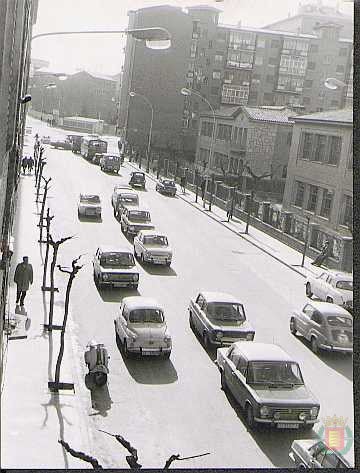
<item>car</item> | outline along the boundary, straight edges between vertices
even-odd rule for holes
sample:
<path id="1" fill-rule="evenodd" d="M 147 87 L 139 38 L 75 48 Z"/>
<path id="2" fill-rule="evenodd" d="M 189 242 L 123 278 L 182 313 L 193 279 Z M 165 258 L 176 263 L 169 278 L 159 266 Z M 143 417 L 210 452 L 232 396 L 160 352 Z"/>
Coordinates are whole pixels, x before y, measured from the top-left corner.
<path id="1" fill-rule="evenodd" d="M 150 230 L 154 229 L 154 225 L 151 222 L 151 218 L 150 213 L 148 210 L 140 208 L 132 209 L 134 208 L 126 208 L 123 212 L 121 216 L 121 228 L 123 233 L 127 235 L 131 235 L 135 236 L 141 230 Z"/>
<path id="2" fill-rule="evenodd" d="M 168 195 L 175 196 L 176 194 L 177 189 L 174 180 L 169 179 L 165 178 L 160 178 L 156 185 L 156 191 L 160 192 L 160 193 Z"/>
<path id="3" fill-rule="evenodd" d="M 162 356 L 169 359 L 172 348 L 172 340 L 165 320 L 163 307 L 154 299 L 140 296 L 124 297 L 120 306 L 119 316 L 114 320 L 117 343 L 121 345 L 125 358 L 131 354 L 135 353 L 145 356 L 149 355 Z"/>
<path id="4" fill-rule="evenodd" d="M 169 245 L 167 237 L 162 233 L 157 232 L 153 230 L 141 230 L 134 238 L 134 254 L 135 258 L 139 258 L 143 263 L 159 264 L 169 266 L 171 265 L 173 251 Z"/>
<path id="5" fill-rule="evenodd" d="M 121 165 L 123 162 L 123 158 L 119 157 L 121 156 L 117 154 L 110 154 L 106 153 L 101 156 L 100 163 L 100 167 L 102 171 L 107 172 L 111 172 L 118 173 L 120 170 Z"/>
<path id="6" fill-rule="evenodd" d="M 305 290 L 307 297 L 311 298 L 313 295 L 323 301 L 330 302 L 352 309 L 353 303 L 353 276 L 349 273 L 327 270 L 329 271 L 323 271 L 317 276 L 311 275 L 307 277 L 305 284 Z"/>
<path id="7" fill-rule="evenodd" d="M 112 196 L 111 199 L 111 203 L 114 210 L 117 204 L 118 196 L 124 191 L 128 190 L 132 190 L 132 187 L 128 185 L 116 185 L 113 190 Z"/>
<path id="8" fill-rule="evenodd" d="M 290 330 L 293 335 L 300 334 L 311 343 L 311 348 L 314 353 L 318 353 L 320 350 L 324 350 L 351 354 L 353 350 L 353 320 L 351 314 L 342 307 L 326 302 L 309 300 L 297 310 L 293 311 L 290 320 Z"/>
<path id="9" fill-rule="evenodd" d="M 68 139 L 60 139 L 52 141 L 51 140 L 50 145 L 53 147 L 57 149 L 60 148 L 60 149 L 71 150 L 72 148 L 72 144 L 70 140 Z"/>
<path id="10" fill-rule="evenodd" d="M 131 179 L 130 177 L 129 185 L 133 186 L 133 187 L 137 186 L 142 188 L 145 189 L 145 174 L 142 172 L 137 171 L 133 171 L 131 174 Z"/>
<path id="11" fill-rule="evenodd" d="M 131 208 L 136 207 L 138 207 L 139 203 L 139 197 L 137 193 L 135 191 L 131 190 L 127 191 L 128 190 L 123 190 L 123 192 L 119 193 L 117 197 L 117 201 L 116 205 L 114 209 L 114 215 L 119 221 L 121 218 L 121 216 L 125 209 L 131 207 Z"/>
<path id="12" fill-rule="evenodd" d="M 337 451 L 326 445 L 323 440 L 311 439 L 304 439 L 300 440 L 294 440 L 290 448 L 289 456 L 297 468 L 334 468 L 338 469 L 343 468 L 351 468 L 350 463 Z"/>
<path id="13" fill-rule="evenodd" d="M 216 362 L 221 374 L 221 386 L 224 391 L 229 390 L 235 400 L 245 413 L 247 424 L 250 429 L 256 428 L 259 424 L 265 424 L 281 429 L 311 429 L 318 420 L 320 405 L 318 401 L 304 383 L 299 364 L 278 345 L 265 343 L 240 341 L 234 343 L 229 347 L 218 348 Z"/>
<path id="14" fill-rule="evenodd" d="M 189 311 L 189 321 L 191 328 L 201 336 L 205 347 L 209 347 L 214 346 L 219 347 L 229 345 L 236 341 L 243 340 L 253 341 L 255 335 L 255 331 L 251 324 L 247 321 L 243 304 L 231 295 L 219 292 L 211 292 L 201 291 L 195 298 L 191 299 L 188 309 Z"/>
<path id="15" fill-rule="evenodd" d="M 87 194 L 80 194 L 79 198 L 78 209 L 78 218 L 85 217 L 90 217 L 101 218 L 101 201 L 99 195 Z"/>
<path id="16" fill-rule="evenodd" d="M 41 142 L 44 144 L 49 144 L 51 143 L 51 139 L 50 136 L 44 136 L 41 138 Z"/>
<path id="17" fill-rule="evenodd" d="M 108 246 L 100 246 L 97 250 L 94 256 L 93 263 L 93 273 L 95 284 L 100 288 L 106 287 L 117 288 L 127 287 L 137 289 L 139 281 L 139 273 L 137 269 L 134 257 L 131 251 L 126 248 L 116 248 Z"/>

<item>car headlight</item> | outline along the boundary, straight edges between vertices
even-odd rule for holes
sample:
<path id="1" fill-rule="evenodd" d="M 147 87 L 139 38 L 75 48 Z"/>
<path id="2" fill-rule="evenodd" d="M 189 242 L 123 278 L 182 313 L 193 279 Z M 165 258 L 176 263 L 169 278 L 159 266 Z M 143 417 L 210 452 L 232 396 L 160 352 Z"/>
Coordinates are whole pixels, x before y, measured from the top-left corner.
<path id="1" fill-rule="evenodd" d="M 344 333 L 340 333 L 337 337 L 337 341 L 340 343 L 347 343 L 349 340 L 348 336 Z"/>
<path id="2" fill-rule="evenodd" d="M 128 226 L 128 230 L 130 231 L 134 231 L 134 226 Z"/>
<path id="3" fill-rule="evenodd" d="M 270 410 L 268 406 L 261 406 L 260 409 L 260 413 L 261 417 L 265 417 L 269 416 L 270 412 Z"/>
<path id="4" fill-rule="evenodd" d="M 275 420 L 281 419 L 280 418 L 280 412 L 275 412 L 273 416 Z"/>
<path id="5" fill-rule="evenodd" d="M 219 340 L 223 337 L 223 333 L 221 331 L 217 331 L 215 335 L 217 340 Z"/>
<path id="6" fill-rule="evenodd" d="M 170 335 L 165 335 L 164 338 L 164 342 L 168 345 L 172 344 L 171 343 L 171 339 L 172 340 Z"/>
<path id="7" fill-rule="evenodd" d="M 310 409 L 310 414 L 312 418 L 316 418 L 317 417 L 319 412 L 319 407 L 317 406 L 315 406 Z"/>
<path id="8" fill-rule="evenodd" d="M 254 338 L 254 333 L 248 333 L 246 336 L 246 340 L 252 341 Z"/>
<path id="9" fill-rule="evenodd" d="M 133 277 L 133 279 L 134 281 L 138 281 L 139 279 L 139 275 L 138 274 L 134 274 Z"/>
<path id="10" fill-rule="evenodd" d="M 298 418 L 300 419 L 298 420 L 305 421 L 307 417 L 307 416 L 305 412 L 300 412 Z"/>
<path id="11" fill-rule="evenodd" d="M 108 280 L 109 279 L 109 275 L 105 273 L 102 273 L 102 279 L 104 280 Z"/>

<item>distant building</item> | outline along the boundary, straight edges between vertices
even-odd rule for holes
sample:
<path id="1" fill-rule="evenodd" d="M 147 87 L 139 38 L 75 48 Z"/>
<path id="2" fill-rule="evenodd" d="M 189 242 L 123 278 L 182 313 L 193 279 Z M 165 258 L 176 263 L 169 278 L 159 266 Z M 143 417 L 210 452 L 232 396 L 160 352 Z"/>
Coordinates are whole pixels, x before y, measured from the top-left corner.
<path id="1" fill-rule="evenodd" d="M 60 80 L 54 76 L 53 77 L 47 72 L 36 74 L 32 79 L 32 108 L 37 111 L 62 116 L 74 116 L 78 115 L 84 117 L 103 120 L 107 123 L 112 124 L 116 124 L 117 116 L 117 107 L 118 85 L 119 81 L 118 77 L 103 76 L 83 71 L 68 76 L 67 80 Z M 46 89 L 46 85 L 50 83 L 56 84 L 56 88 L 50 89 Z"/>
<path id="2" fill-rule="evenodd" d="M 279 179 L 285 179 L 287 170 L 292 134 L 293 120 L 288 118 L 295 113 L 284 107 L 255 107 L 242 106 L 233 108 L 223 107 L 216 111 L 216 120 L 215 137 L 213 153 L 213 160 L 210 164 L 210 171 L 237 174 L 246 163 L 255 174 L 263 174 L 273 172 L 273 177 Z M 196 164 L 204 166 L 209 161 L 213 127 L 213 119 L 212 114 L 204 113 L 200 117 L 200 132 L 197 145 Z"/>
<path id="3" fill-rule="evenodd" d="M 30 67 L 30 77 L 32 77 L 35 73 L 43 68 L 48 68 L 50 63 L 48 61 L 36 58 L 31 58 Z"/>
<path id="4" fill-rule="evenodd" d="M 335 22 L 331 16 L 323 15 L 322 20 L 310 33 L 296 32 L 265 28 L 254 28 L 219 24 L 220 9 L 203 5 L 183 9 L 167 6 L 145 8 L 129 12 L 129 27 L 158 25 L 169 29 L 173 39 L 171 49 L 163 51 L 151 51 L 142 43 L 128 36 L 124 64 L 119 123 L 130 142 L 143 148 L 146 144 L 149 129 L 150 109 L 139 97 L 129 98 L 129 92 L 134 91 L 146 96 L 154 107 L 153 145 L 173 156 L 175 150 L 177 155 L 189 159 L 194 159 L 200 114 L 209 110 L 208 104 L 194 94 L 190 96 L 179 95 L 182 87 L 191 88 L 208 100 L 213 107 L 246 105 L 253 107 L 265 105 L 295 107 L 302 113 L 339 108 L 351 102 L 352 84 L 352 64 L 353 40 L 342 36 L 344 26 L 341 21 Z M 324 82 L 328 77 L 334 77 L 348 85 L 335 90 L 325 89 Z"/>
<path id="5" fill-rule="evenodd" d="M 352 264 L 352 222 L 353 200 L 353 122 L 352 109 L 342 109 L 342 110 L 322 112 L 294 117 L 293 136 L 283 203 L 283 208 L 294 214 L 294 224 L 298 229 L 298 234 L 304 236 L 306 229 L 306 217 L 310 216 L 310 246 L 319 250 L 326 239 L 332 242 L 333 260 L 346 270 L 351 270 Z"/>

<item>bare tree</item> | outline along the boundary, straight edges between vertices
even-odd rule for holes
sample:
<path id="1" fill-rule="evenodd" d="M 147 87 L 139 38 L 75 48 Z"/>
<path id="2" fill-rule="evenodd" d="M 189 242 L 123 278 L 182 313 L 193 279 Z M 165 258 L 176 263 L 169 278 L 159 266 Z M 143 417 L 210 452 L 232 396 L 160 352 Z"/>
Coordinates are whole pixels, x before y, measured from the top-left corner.
<path id="1" fill-rule="evenodd" d="M 48 186 L 52 178 L 46 179 L 46 178 L 42 176 L 42 180 L 43 179 L 45 183 L 41 209 L 40 213 L 39 222 L 38 226 L 40 227 L 40 232 L 39 243 L 42 243 L 43 228 L 44 226 L 43 222 L 44 220 L 44 213 L 47 196 L 47 195 L 49 188 Z"/>
<path id="2" fill-rule="evenodd" d="M 60 443 L 64 449 L 74 457 L 82 460 L 91 464 L 94 470 L 95 469 L 101 469 L 103 468 L 99 463 L 96 458 L 90 456 L 82 452 L 73 450 L 68 443 L 62 440 L 58 440 L 58 443 Z"/>
<path id="3" fill-rule="evenodd" d="M 46 244 L 46 248 L 44 264 L 43 273 L 42 291 L 46 291 L 46 281 L 47 269 L 49 253 L 50 243 L 49 244 L 50 230 L 50 226 L 51 222 L 54 217 L 55 216 L 50 216 L 50 211 L 48 207 L 47 211 L 47 215 L 45 219 L 46 221 L 46 241 L 45 239 Z"/>

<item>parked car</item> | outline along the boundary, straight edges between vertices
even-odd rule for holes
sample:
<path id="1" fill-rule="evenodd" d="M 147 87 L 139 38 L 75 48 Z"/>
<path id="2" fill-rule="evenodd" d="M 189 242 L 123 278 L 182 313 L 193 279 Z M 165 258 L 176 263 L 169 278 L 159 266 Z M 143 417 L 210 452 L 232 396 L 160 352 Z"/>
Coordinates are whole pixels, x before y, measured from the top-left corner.
<path id="1" fill-rule="evenodd" d="M 41 140 L 42 144 L 49 144 L 51 143 L 51 139 L 50 136 L 43 136 Z"/>
<path id="2" fill-rule="evenodd" d="M 163 234 L 152 230 L 141 230 L 134 239 L 134 254 L 135 258 L 138 258 L 144 263 L 160 264 L 170 266 L 172 259 L 172 250 L 169 245 L 167 237 Z"/>
<path id="3" fill-rule="evenodd" d="M 131 190 L 127 191 L 128 190 L 123 190 L 123 192 L 119 193 L 117 198 L 117 202 L 115 207 L 114 210 L 114 214 L 117 219 L 120 220 L 121 218 L 122 213 L 124 212 L 126 208 L 133 208 L 138 207 L 139 203 L 139 197 L 137 193 L 135 191 Z"/>
<path id="4" fill-rule="evenodd" d="M 79 198 L 78 209 L 78 218 L 85 217 L 90 217 L 101 218 L 101 203 L 99 195 L 87 194 L 80 194 Z"/>
<path id="5" fill-rule="evenodd" d="M 103 155 L 102 153 L 95 153 L 91 160 L 94 164 L 99 165 L 100 163 L 100 161 Z"/>
<path id="6" fill-rule="evenodd" d="M 144 209 L 138 209 L 126 208 L 121 216 L 121 228 L 123 233 L 127 235 L 135 235 L 141 230 L 145 229 L 150 230 L 154 229 L 154 225 L 151 223 L 151 219 L 150 212 Z"/>
<path id="7" fill-rule="evenodd" d="M 72 152 L 78 154 L 82 153 L 81 152 L 81 144 L 83 137 L 83 135 L 72 135 L 71 140 L 72 148 Z"/>
<path id="8" fill-rule="evenodd" d="M 334 303 L 343 306 L 348 309 L 352 310 L 353 302 L 353 276 L 348 273 L 332 271 L 323 271 L 317 276 L 308 275 L 305 285 L 307 297 L 311 298 L 313 295 L 323 301 Z"/>
<path id="9" fill-rule="evenodd" d="M 172 340 L 166 323 L 162 306 L 154 299 L 140 296 L 127 297 L 122 300 L 119 316 L 114 320 L 117 341 L 122 347 L 125 358 L 132 353 L 137 353 L 143 356 L 152 355 L 159 355 L 169 359 L 172 347 Z"/>
<path id="10" fill-rule="evenodd" d="M 60 139 L 52 141 L 51 140 L 50 145 L 53 147 L 57 149 L 59 148 L 61 149 L 70 150 L 72 149 L 72 145 L 70 140 L 68 139 Z"/>
<path id="11" fill-rule="evenodd" d="M 311 439 L 305 439 L 303 440 L 294 440 L 291 446 L 289 456 L 297 468 L 336 468 L 340 469 L 345 468 L 351 468 L 350 463 L 337 451 L 332 449 L 325 444 L 323 440 Z"/>
<path id="12" fill-rule="evenodd" d="M 272 344 L 239 341 L 234 343 L 230 347 L 217 349 L 217 358 L 216 362 L 221 374 L 221 385 L 223 390 L 229 390 L 236 401 L 245 412 L 247 423 L 250 428 L 256 427 L 258 423 L 271 425 L 279 429 L 311 429 L 317 421 L 320 408 L 319 402 L 304 383 L 299 364 L 280 347 Z"/>
<path id="13" fill-rule="evenodd" d="M 168 195 L 175 196 L 177 189 L 174 180 L 169 179 L 165 178 L 160 178 L 156 185 L 156 191 L 160 192 L 160 193 Z"/>
<path id="14" fill-rule="evenodd" d="M 122 159 L 119 155 L 113 154 L 103 154 L 100 160 L 100 167 L 102 171 L 118 173 L 120 170 L 121 165 L 123 162 L 123 157 Z"/>
<path id="15" fill-rule="evenodd" d="M 342 307 L 327 302 L 313 301 L 308 301 L 301 308 L 293 312 L 290 321 L 290 332 L 295 335 L 298 333 L 311 342 L 311 348 L 314 353 L 318 353 L 321 350 L 333 351 L 347 353 L 352 353 L 353 349 L 353 320 L 351 314 Z"/>
<path id="16" fill-rule="evenodd" d="M 132 187 L 128 185 L 116 185 L 113 190 L 112 196 L 111 199 L 111 203 L 114 210 L 117 204 L 117 201 L 121 193 L 127 190 L 132 190 Z"/>
<path id="17" fill-rule="evenodd" d="M 142 188 L 145 189 L 145 174 L 142 172 L 137 171 L 133 171 L 131 174 L 131 179 L 130 177 L 129 185 L 135 187 L 137 186 Z"/>
<path id="18" fill-rule="evenodd" d="M 102 246 L 97 249 L 93 261 L 93 274 L 95 283 L 99 288 L 106 287 L 129 287 L 137 290 L 139 279 L 139 273 L 137 269 L 134 257 L 131 251 L 127 249 L 119 249 L 106 246 Z"/>
<path id="19" fill-rule="evenodd" d="M 219 292 L 202 292 L 198 293 L 197 297 L 190 300 L 189 309 L 189 321 L 191 328 L 199 334 L 202 338 L 203 342 L 206 347 L 215 346 L 219 347 L 232 344 L 236 341 L 243 340 L 253 341 L 255 335 L 255 331 L 250 323 L 247 321 L 243 304 L 231 295 Z"/>

